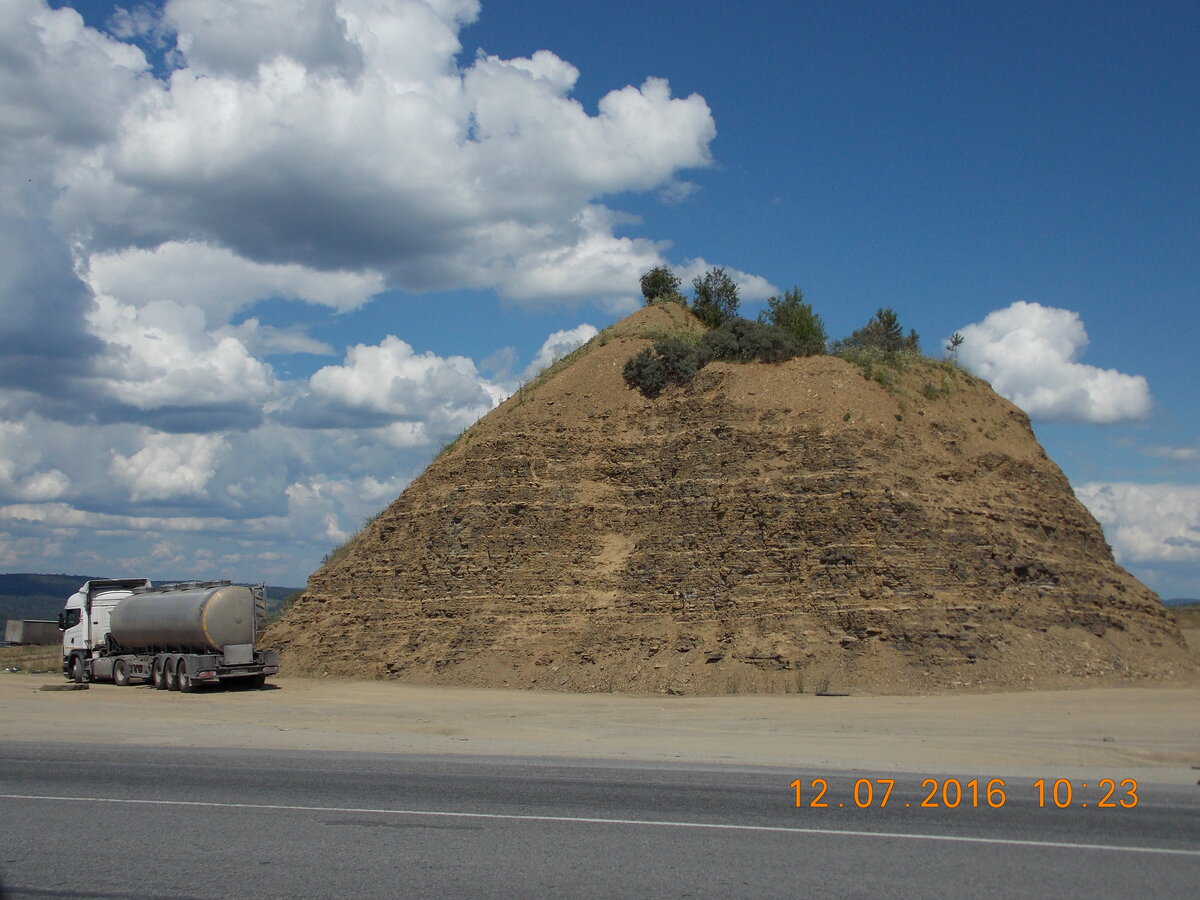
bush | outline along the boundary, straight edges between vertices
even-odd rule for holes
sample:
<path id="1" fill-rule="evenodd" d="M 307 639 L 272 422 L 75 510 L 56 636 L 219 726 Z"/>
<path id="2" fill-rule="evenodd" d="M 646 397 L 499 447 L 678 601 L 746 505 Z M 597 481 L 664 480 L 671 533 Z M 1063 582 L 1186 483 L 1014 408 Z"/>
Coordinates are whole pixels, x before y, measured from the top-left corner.
<path id="1" fill-rule="evenodd" d="M 650 349 L 643 349 L 627 361 L 623 369 L 623 376 L 627 384 L 640 390 L 645 396 L 656 397 L 667 384 L 666 370 L 663 364 Z"/>
<path id="2" fill-rule="evenodd" d="M 705 333 L 697 346 L 680 336 L 668 336 L 658 340 L 651 349 L 644 349 L 628 360 L 623 370 L 623 376 L 628 384 L 641 390 L 646 396 L 655 397 L 668 385 L 687 383 L 706 363 L 716 360 L 743 362 L 759 361 L 772 363 L 785 361 L 798 355 L 797 345 L 791 335 L 776 327 L 741 318 L 737 318 Z"/>
<path id="3" fill-rule="evenodd" d="M 803 295 L 798 287 L 784 293 L 783 298 L 773 297 L 768 299 L 768 309 L 759 314 L 759 322 L 776 326 L 789 334 L 797 344 L 797 355 L 817 355 L 825 353 L 827 337 L 821 317 L 814 312 L 811 305 L 803 302 Z"/>
<path id="4" fill-rule="evenodd" d="M 687 302 L 679 290 L 681 283 L 679 278 L 666 266 L 656 266 L 642 275 L 640 281 L 641 292 L 647 305 L 657 302 L 674 302 L 686 306 Z"/>
<path id="5" fill-rule="evenodd" d="M 683 383 L 692 378 L 703 364 L 696 346 L 677 336 L 669 336 L 655 343 L 654 350 L 662 364 L 668 383 Z"/>
<path id="6" fill-rule="evenodd" d="M 706 333 L 700 342 L 700 353 L 705 363 L 715 359 L 739 362 L 760 361 L 770 363 L 782 362 L 799 355 L 799 346 L 793 337 L 781 328 L 741 318 L 736 318 Z"/>
<path id="7" fill-rule="evenodd" d="M 848 337 L 835 343 L 834 352 L 857 351 L 877 351 L 884 354 L 913 353 L 920 354 L 919 334 L 913 329 L 905 336 L 895 311 L 890 308 L 880 308 L 867 324 L 854 332 Z"/>

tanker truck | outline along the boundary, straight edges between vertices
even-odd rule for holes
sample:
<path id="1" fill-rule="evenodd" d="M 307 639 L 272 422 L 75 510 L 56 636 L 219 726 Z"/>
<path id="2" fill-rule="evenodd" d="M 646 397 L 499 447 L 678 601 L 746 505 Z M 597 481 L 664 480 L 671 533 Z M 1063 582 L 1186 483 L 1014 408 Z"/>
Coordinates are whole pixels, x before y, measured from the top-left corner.
<path id="1" fill-rule="evenodd" d="M 58 622 L 62 635 L 62 665 L 65 676 L 77 682 L 111 681 L 120 687 L 145 680 L 158 689 L 192 692 L 207 683 L 250 688 L 261 687 L 267 675 L 278 672 L 278 652 L 255 649 L 255 641 L 266 620 L 261 586 L 254 589 L 227 581 L 178 583 L 153 586 L 147 578 L 90 580 L 69 598 Z"/>

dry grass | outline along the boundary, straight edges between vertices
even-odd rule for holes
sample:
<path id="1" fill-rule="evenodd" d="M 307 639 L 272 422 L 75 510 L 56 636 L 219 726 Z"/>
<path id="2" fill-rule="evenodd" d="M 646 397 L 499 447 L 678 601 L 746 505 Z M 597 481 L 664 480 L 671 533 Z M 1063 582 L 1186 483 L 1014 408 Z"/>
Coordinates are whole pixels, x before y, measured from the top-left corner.
<path id="1" fill-rule="evenodd" d="M 15 669 L 24 673 L 61 673 L 61 648 L 57 645 L 22 645 L 10 647 L 0 647 L 0 671 Z"/>

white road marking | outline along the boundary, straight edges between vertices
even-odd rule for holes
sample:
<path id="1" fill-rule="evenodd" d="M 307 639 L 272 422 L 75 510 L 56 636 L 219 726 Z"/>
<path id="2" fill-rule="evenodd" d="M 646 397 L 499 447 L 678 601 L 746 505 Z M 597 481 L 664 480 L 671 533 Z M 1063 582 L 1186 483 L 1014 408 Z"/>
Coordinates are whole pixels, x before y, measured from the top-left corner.
<path id="1" fill-rule="evenodd" d="M 99 803 L 300 812 L 343 813 L 401 816 L 455 818 L 628 826 L 682 828 L 853 837 L 952 842 L 1043 848 L 1155 854 L 1200 857 L 1200 850 L 1123 845 L 1113 845 L 895 832 L 888 832 L 722 823 L 579 817 L 565 816 L 374 808 L 323 807 L 313 806 L 119 798 L 0 794 L 0 799 L 42 801 Z"/>

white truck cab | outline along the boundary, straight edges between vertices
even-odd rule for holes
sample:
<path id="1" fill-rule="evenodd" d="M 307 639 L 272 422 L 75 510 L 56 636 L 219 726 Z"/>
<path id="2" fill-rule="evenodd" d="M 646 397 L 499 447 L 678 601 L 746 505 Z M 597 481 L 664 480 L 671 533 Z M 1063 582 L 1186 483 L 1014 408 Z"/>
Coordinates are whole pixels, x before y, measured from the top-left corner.
<path id="1" fill-rule="evenodd" d="M 152 584 L 147 578 L 133 579 L 106 579 L 87 582 L 67 600 L 64 610 L 59 615 L 59 626 L 62 631 L 62 652 L 64 663 L 64 670 L 70 672 L 72 665 L 81 665 L 90 655 L 90 651 L 104 643 L 109 630 L 109 620 L 112 608 L 121 600 L 133 594 L 135 588 L 148 588 Z"/>

